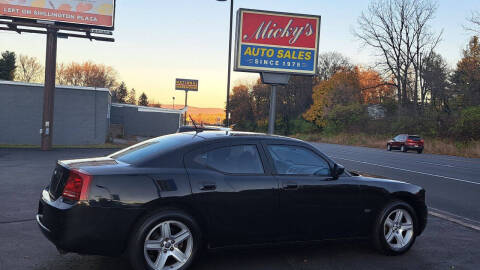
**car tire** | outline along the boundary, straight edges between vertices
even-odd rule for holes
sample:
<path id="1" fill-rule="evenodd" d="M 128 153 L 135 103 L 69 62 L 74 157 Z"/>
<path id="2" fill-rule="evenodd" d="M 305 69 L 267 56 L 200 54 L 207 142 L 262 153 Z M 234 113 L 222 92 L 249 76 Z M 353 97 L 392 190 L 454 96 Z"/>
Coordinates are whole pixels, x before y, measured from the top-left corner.
<path id="1" fill-rule="evenodd" d="M 423 150 L 424 149 L 418 149 L 417 152 L 418 154 L 422 154 Z"/>
<path id="2" fill-rule="evenodd" d="M 408 204 L 402 201 L 392 201 L 385 206 L 376 218 L 372 234 L 372 238 L 373 246 L 380 252 L 387 255 L 400 255 L 408 251 L 414 243 L 416 238 L 417 224 L 417 217 L 413 208 Z M 398 223 L 391 218 L 396 216 L 399 211 L 403 213 Z M 388 224 L 393 222 L 393 223 L 391 228 Z"/>
<path id="3" fill-rule="evenodd" d="M 183 270 L 187 269 L 192 263 L 195 257 L 199 252 L 201 245 L 201 232 L 200 228 L 194 219 L 189 215 L 180 210 L 170 209 L 165 209 L 153 213 L 141 219 L 137 224 L 130 238 L 127 254 L 131 266 L 136 270 L 153 270 L 152 263 L 155 264 L 154 261 L 159 260 L 166 255 L 166 266 L 176 261 L 180 267 L 175 269 Z M 191 243 L 189 239 L 179 241 L 180 243 L 166 243 L 159 239 L 163 239 L 164 228 L 167 224 L 170 228 L 171 232 L 171 241 L 181 238 L 175 236 L 186 231 L 187 228 L 190 233 Z M 174 252 L 185 250 L 181 261 L 176 258 Z M 151 239 L 151 246 L 147 247 L 146 241 Z M 154 233 L 159 237 L 153 237 Z M 148 250 L 153 247 L 156 250 Z"/>
<path id="4" fill-rule="evenodd" d="M 387 151 L 391 151 L 392 149 L 390 144 L 387 144 Z"/>
<path id="5" fill-rule="evenodd" d="M 402 145 L 400 149 L 401 152 L 407 152 L 408 151 L 406 147 L 403 145 Z"/>

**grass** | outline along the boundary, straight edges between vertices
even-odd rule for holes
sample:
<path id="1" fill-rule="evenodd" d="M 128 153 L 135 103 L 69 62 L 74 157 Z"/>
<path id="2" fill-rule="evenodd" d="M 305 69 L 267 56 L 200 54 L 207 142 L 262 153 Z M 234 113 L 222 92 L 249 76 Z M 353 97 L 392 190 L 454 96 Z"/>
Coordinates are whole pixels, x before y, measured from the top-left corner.
<path id="1" fill-rule="evenodd" d="M 383 135 L 355 134 L 344 133 L 336 135 L 327 135 L 320 133 L 316 133 L 314 134 L 297 134 L 293 136 L 300 139 L 308 141 L 320 142 L 336 144 L 368 147 L 386 149 L 386 142 L 394 136 Z M 446 155 L 458 156 L 472 158 L 480 158 L 480 141 L 461 142 L 457 142 L 453 140 L 433 138 L 425 138 L 425 146 L 424 151 L 425 153 Z"/>

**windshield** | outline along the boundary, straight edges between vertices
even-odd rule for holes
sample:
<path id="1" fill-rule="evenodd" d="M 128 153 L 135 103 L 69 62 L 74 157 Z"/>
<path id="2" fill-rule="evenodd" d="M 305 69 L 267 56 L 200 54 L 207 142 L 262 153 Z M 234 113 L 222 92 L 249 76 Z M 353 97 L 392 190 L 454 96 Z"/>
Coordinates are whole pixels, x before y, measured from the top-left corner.
<path id="1" fill-rule="evenodd" d="M 109 157 L 116 160 L 130 164 L 137 165 L 146 161 L 148 161 L 160 155 L 176 149 L 183 146 L 197 141 L 202 139 L 200 137 L 189 134 L 179 133 L 180 134 L 175 134 L 163 136 L 151 139 L 129 147 L 117 152 L 110 155 Z"/>
<path id="2" fill-rule="evenodd" d="M 419 141 L 422 139 L 418 136 L 409 136 L 408 139 L 411 140 L 415 141 Z"/>

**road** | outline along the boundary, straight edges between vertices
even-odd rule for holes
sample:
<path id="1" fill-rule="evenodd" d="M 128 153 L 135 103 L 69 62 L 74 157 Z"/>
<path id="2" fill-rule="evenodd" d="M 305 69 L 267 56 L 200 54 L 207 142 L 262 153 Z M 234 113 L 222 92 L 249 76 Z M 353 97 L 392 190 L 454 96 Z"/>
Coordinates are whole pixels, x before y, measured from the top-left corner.
<path id="1" fill-rule="evenodd" d="M 393 179 L 406 181 L 426 188 L 427 204 L 431 209 L 449 213 L 453 216 L 459 216 L 480 226 L 480 159 L 475 159 L 441 155 L 421 154 L 410 152 L 405 153 L 398 151 L 389 152 L 385 150 L 372 148 L 348 146 L 331 144 L 314 143 L 320 150 L 350 170 L 361 172 Z"/>
<path id="2" fill-rule="evenodd" d="M 290 246 L 279 248 L 271 248 L 243 250 L 234 250 L 203 254 L 193 266 L 192 270 L 230 269 L 273 270 L 360 269 L 390 269 L 394 270 L 413 269 L 478 269 L 480 262 L 478 255 L 480 232 L 440 218 L 430 216 L 426 231 L 419 237 L 411 250 L 403 256 L 391 257 L 381 255 L 371 249 L 367 242 L 325 242 L 310 246 Z M 124 259 L 95 256 L 83 256 L 75 254 L 60 255 L 55 248 L 40 232 L 34 220 L 34 216 L 37 210 L 40 192 L 49 182 L 56 160 L 100 156 L 110 153 L 114 150 L 89 149 L 57 149 L 49 152 L 27 149 L 0 149 L 0 270 L 33 269 L 39 270 L 82 269 L 107 269 L 130 270 L 128 264 Z M 387 168 L 359 163 L 373 156 L 385 154 L 380 150 L 327 145 L 317 145 L 348 167 L 373 174 L 384 175 L 391 173 L 392 177 L 413 182 L 422 175 L 413 174 L 400 170 L 391 172 Z M 379 165 L 386 164 L 392 158 L 403 157 L 416 158 L 416 154 L 386 153 L 385 158 L 376 161 Z M 444 180 L 420 180 L 426 183 L 432 182 L 434 187 L 438 184 L 446 183 L 454 187 L 467 184 L 469 182 L 448 181 Z M 434 204 L 435 191 L 426 186 L 429 196 L 429 201 L 437 207 L 443 206 Z M 455 178 L 443 171 L 438 170 L 435 174 Z M 467 175 L 462 175 L 460 179 L 476 182 Z M 355 154 L 355 151 L 363 151 L 367 155 Z M 428 155 L 422 155 L 417 158 L 429 158 Z M 450 192 L 454 193 L 458 190 L 451 187 Z M 463 214 L 470 213 L 466 207 Z M 467 206 L 459 203 L 460 209 Z M 357 161 L 340 160 L 340 158 L 348 159 Z M 455 207 L 445 209 L 455 211 Z M 457 163 L 444 163 L 450 166 Z M 476 185 L 469 184 L 470 189 Z M 476 160 L 468 160 L 474 164 Z M 451 157 L 436 157 L 447 159 Z M 438 162 L 446 160 L 434 160 Z"/>

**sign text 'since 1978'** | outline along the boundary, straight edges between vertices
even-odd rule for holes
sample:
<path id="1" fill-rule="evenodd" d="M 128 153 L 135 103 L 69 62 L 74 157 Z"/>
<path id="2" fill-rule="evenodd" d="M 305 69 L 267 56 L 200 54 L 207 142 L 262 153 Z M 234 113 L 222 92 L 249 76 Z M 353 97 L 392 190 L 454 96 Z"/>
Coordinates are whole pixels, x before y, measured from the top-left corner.
<path id="1" fill-rule="evenodd" d="M 237 38 L 235 64 L 235 70 L 239 71 L 260 72 L 269 72 L 311 75 L 316 74 L 318 51 L 320 20 L 319 16 L 284 13 L 243 9 L 239 9 L 238 16 Z"/>

